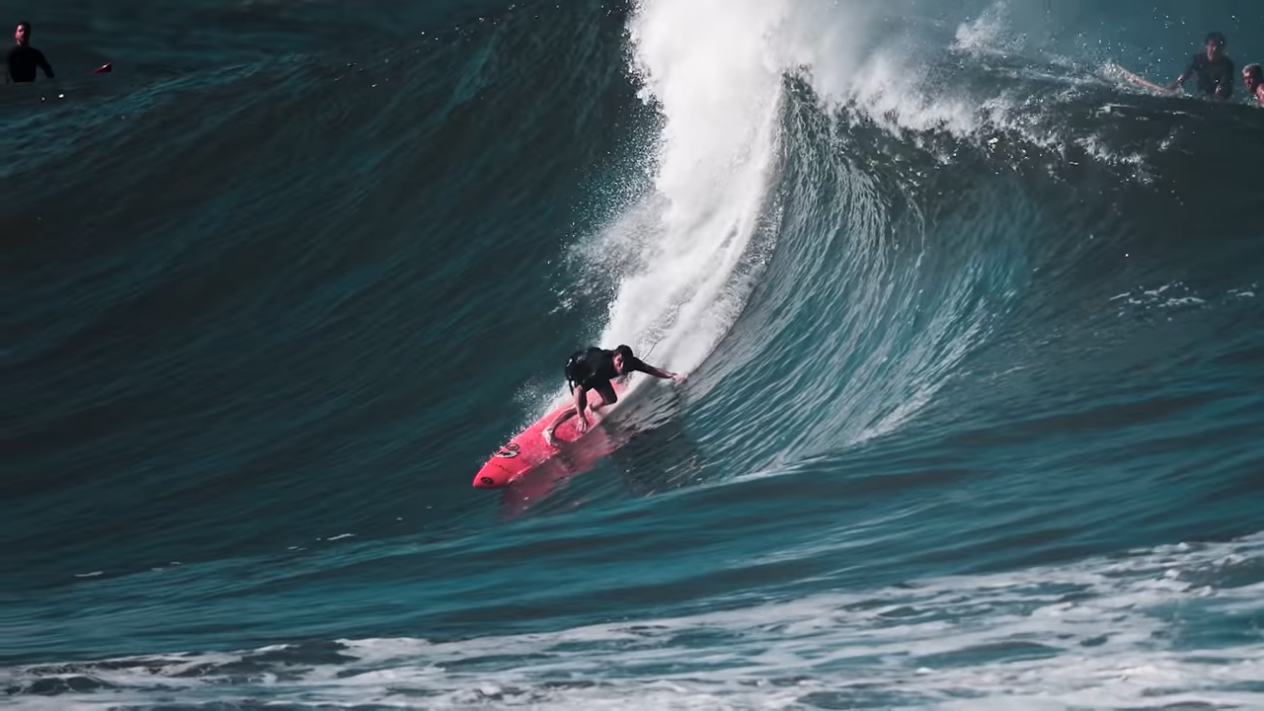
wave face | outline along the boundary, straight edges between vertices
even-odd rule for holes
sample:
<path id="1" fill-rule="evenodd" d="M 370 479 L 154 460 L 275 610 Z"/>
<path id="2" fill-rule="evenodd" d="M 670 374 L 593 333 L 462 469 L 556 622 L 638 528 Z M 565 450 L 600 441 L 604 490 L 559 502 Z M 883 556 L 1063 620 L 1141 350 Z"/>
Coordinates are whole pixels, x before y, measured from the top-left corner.
<path id="1" fill-rule="evenodd" d="M 1149 94 L 1124 80 L 1115 62 L 1163 82 L 1178 74 L 1208 29 L 1224 30 L 1238 66 L 1263 57 L 1260 9 L 1229 2 L 890 2 L 830 4 L 785 0 L 402 4 L 353 9 L 325 1 L 151 6 L 135 0 L 105 8 L 64 2 L 35 32 L 61 78 L 0 91 L 0 147 L 4 150 L 3 433 L 0 686 L 15 706 L 37 708 L 471 707 L 600 708 L 1250 707 L 1264 703 L 1264 439 L 1264 228 L 1264 113 L 1255 106 Z M 575 348 L 630 343 L 650 362 L 689 375 L 679 386 L 641 379 L 602 427 L 627 442 L 595 467 L 531 495 L 470 490 L 469 479 L 495 448 L 564 397 L 561 364 Z"/>

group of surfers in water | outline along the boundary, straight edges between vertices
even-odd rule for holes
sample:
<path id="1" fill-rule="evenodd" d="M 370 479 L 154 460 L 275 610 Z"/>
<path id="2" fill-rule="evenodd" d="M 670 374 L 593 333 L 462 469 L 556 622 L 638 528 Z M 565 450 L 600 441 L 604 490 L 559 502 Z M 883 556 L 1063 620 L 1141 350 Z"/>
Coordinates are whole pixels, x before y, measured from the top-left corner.
<path id="1" fill-rule="evenodd" d="M 1175 92 L 1189 79 L 1197 77 L 1197 90 L 1204 97 L 1215 100 L 1228 100 L 1232 98 L 1235 82 L 1235 64 L 1226 52 L 1227 40 L 1223 33 L 1214 30 L 1205 37 L 1203 51 L 1194 54 L 1183 73 L 1163 89 Z M 1259 63 L 1245 65 L 1241 74 L 1244 87 L 1250 96 L 1264 106 L 1264 74 Z"/>
<path id="2" fill-rule="evenodd" d="M 1227 41 L 1223 33 L 1214 30 L 1206 36 L 1203 51 L 1194 54 L 1185 71 L 1175 80 L 1165 87 L 1147 84 L 1153 87 L 1173 92 L 1181 88 L 1190 78 L 1198 77 L 1197 91 L 1205 97 L 1217 100 L 1227 100 L 1232 97 L 1235 83 L 1235 64 L 1225 52 Z M 33 82 L 37 76 L 37 69 L 42 69 L 47 78 L 54 78 L 53 69 L 42 52 L 31 46 L 32 24 L 23 20 L 17 24 L 14 33 L 15 44 L 8 54 L 5 76 L 6 83 Z M 1259 63 L 1245 65 L 1241 74 L 1245 89 L 1259 104 L 1264 105 L 1264 74 Z"/>

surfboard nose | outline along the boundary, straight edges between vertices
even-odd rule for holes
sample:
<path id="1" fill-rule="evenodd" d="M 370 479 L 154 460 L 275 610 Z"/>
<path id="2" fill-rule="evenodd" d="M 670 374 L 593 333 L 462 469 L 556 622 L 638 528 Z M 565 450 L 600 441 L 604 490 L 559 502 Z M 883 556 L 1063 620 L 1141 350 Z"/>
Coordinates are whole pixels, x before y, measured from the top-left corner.
<path id="1" fill-rule="evenodd" d="M 483 489 L 494 489 L 501 488 L 507 485 L 514 473 L 508 469 L 500 466 L 495 462 L 489 462 L 483 466 L 475 477 L 472 484 L 474 488 Z"/>

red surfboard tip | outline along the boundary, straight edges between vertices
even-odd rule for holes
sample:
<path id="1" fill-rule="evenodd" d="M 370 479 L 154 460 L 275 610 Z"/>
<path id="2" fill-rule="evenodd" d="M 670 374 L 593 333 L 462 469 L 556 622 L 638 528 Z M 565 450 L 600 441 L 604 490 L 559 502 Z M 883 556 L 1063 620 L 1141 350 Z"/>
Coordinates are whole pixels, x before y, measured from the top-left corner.
<path id="1" fill-rule="evenodd" d="M 503 466 L 494 460 L 484 465 L 473 480 L 473 487 L 480 489 L 497 489 L 508 485 L 519 473 Z"/>

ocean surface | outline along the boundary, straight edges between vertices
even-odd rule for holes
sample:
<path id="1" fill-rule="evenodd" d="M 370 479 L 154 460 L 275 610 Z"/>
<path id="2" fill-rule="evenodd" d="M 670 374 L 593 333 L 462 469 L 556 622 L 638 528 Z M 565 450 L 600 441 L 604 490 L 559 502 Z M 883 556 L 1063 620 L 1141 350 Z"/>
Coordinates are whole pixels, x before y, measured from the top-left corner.
<path id="1" fill-rule="evenodd" d="M 0 89 L 0 706 L 37 709 L 1149 709 L 1264 708 L 1264 114 L 1238 86 L 1230 104 L 1156 94 L 1128 81 L 1117 65 L 1164 83 L 1177 76 L 1209 30 L 1225 31 L 1236 66 L 1264 61 L 1264 8 L 1258 2 L 822 0 L 489 1 L 156 0 L 0 2 L 3 23 L 27 19 L 58 77 Z M 623 344 L 687 378 L 679 384 L 638 375 L 601 430 L 623 446 L 545 486 L 479 491 L 470 482 L 493 451 L 564 398 L 563 362 L 577 348 Z"/>

